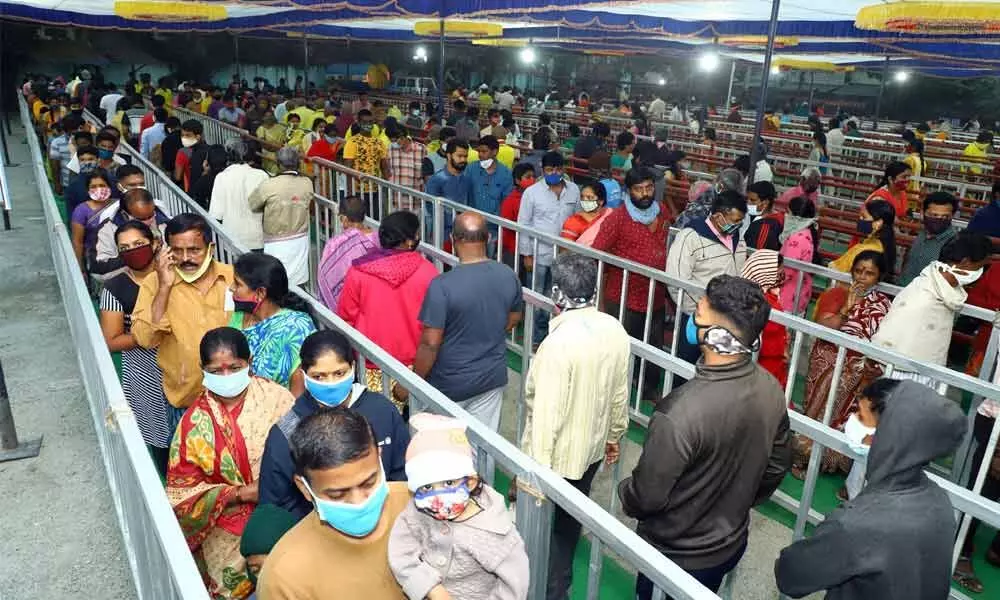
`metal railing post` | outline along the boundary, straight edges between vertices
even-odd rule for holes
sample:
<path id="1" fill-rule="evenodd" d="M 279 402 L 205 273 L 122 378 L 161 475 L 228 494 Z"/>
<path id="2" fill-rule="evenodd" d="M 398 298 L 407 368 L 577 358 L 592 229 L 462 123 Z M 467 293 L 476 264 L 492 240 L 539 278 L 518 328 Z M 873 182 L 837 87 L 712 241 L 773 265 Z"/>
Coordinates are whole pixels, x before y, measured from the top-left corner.
<path id="1" fill-rule="evenodd" d="M 34 457 L 39 454 L 42 440 L 41 436 L 27 441 L 19 441 L 9 400 L 2 363 L 0 363 L 0 462 L 4 462 Z"/>
<path id="2" fill-rule="evenodd" d="M 554 513 L 553 505 L 542 491 L 536 474 L 530 473 L 517 477 L 516 526 L 523 539 L 531 568 L 528 598 L 532 600 L 541 600 L 545 599 L 548 579 L 550 544 Z"/>

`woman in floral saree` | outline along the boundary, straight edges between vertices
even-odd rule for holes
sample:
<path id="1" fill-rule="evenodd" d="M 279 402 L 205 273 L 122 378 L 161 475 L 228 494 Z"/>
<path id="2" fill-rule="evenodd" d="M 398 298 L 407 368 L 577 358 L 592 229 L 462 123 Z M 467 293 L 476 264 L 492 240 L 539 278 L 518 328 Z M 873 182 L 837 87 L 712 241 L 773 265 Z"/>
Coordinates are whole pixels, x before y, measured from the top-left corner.
<path id="1" fill-rule="evenodd" d="M 207 332 L 200 343 L 204 390 L 188 409 L 178 426 L 170 450 L 167 478 L 167 494 L 189 546 L 199 566 L 208 591 L 214 600 L 245 599 L 252 593 L 253 587 L 247 576 L 245 560 L 239 552 L 240 537 L 258 499 L 258 477 L 266 437 L 271 428 L 291 407 L 295 398 L 279 384 L 249 375 L 251 355 L 245 336 L 236 329 L 224 327 Z"/>
<path id="2" fill-rule="evenodd" d="M 815 322 L 867 341 L 871 339 L 891 306 L 892 298 L 873 288 L 886 273 L 886 262 L 883 253 L 867 250 L 858 254 L 853 261 L 851 286 L 836 285 L 825 291 L 818 299 L 815 312 Z M 851 413 L 855 412 L 860 391 L 869 383 L 881 375 L 881 369 L 872 361 L 853 351 L 847 351 L 831 414 L 830 427 L 840 430 Z M 817 339 L 810 355 L 803 412 L 812 419 L 822 421 L 834 375 L 838 347 L 830 342 Z M 810 456 L 811 442 L 803 436 L 798 436 L 792 474 L 801 479 L 804 475 L 804 468 Z M 828 451 L 823 455 L 822 472 L 832 472 L 849 469 L 850 461 L 836 452 Z"/>

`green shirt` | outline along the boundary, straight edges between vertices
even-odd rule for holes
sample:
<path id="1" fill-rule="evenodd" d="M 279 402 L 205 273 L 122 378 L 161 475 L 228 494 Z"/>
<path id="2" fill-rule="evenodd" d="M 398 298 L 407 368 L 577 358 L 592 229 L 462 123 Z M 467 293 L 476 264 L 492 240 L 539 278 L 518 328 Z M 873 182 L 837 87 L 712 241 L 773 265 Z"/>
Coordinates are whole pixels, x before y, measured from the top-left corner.
<path id="1" fill-rule="evenodd" d="M 917 277 L 924 268 L 939 257 L 941 250 L 945 244 L 957 235 L 957 230 L 953 227 L 932 238 L 928 238 L 926 231 L 921 231 L 914 239 L 913 245 L 907 254 L 902 270 L 898 279 L 898 285 L 905 287 Z"/>

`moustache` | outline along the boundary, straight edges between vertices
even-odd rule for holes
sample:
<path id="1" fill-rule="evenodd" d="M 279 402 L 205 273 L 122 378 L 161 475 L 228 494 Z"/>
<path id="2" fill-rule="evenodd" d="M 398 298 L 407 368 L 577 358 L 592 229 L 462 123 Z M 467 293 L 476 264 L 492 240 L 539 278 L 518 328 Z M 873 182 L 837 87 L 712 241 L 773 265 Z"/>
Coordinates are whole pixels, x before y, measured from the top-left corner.
<path id="1" fill-rule="evenodd" d="M 186 268 L 197 268 L 201 265 L 200 264 L 193 262 L 187 261 L 180 263 L 178 266 L 183 269 Z"/>

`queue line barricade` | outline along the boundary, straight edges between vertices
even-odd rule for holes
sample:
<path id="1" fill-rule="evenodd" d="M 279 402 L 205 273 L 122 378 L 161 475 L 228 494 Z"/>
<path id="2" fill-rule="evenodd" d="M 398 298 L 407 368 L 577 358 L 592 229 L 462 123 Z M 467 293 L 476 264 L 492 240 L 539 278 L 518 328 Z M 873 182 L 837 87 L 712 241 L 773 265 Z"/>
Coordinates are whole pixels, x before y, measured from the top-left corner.
<path id="1" fill-rule="evenodd" d="M 46 153 L 41 146 L 23 95 L 17 93 L 20 118 L 27 140 L 34 175 L 43 210 L 61 301 L 65 307 L 71 336 L 77 352 L 77 359 L 122 539 L 122 545 L 130 570 L 137 598 L 141 600 L 208 600 L 209 596 L 145 444 L 134 416 L 126 400 L 113 362 L 102 333 L 86 283 L 82 277 L 67 229 L 58 210 L 45 167 Z"/>
<path id="2" fill-rule="evenodd" d="M 665 369 L 664 393 L 671 391 L 674 376 L 689 378 L 693 373 L 690 365 L 674 357 L 681 319 L 680 302 L 685 296 L 699 297 L 705 290 L 694 284 L 673 279 L 660 271 L 595 250 L 450 201 L 411 190 L 321 159 L 316 159 L 317 169 L 336 171 L 351 180 L 368 182 L 385 191 L 375 193 L 377 197 L 388 200 L 387 211 L 406 208 L 392 204 L 391 199 L 403 194 L 419 197 L 422 202 L 420 214 L 424 235 L 421 247 L 432 245 L 424 251 L 434 260 L 454 264 L 454 259 L 443 245 L 443 225 L 448 217 L 464 211 L 477 212 L 500 231 L 495 242 L 500 257 L 502 233 L 513 232 L 519 244 L 524 235 L 531 239 L 532 253 L 537 261 L 540 243 L 551 244 L 553 254 L 569 251 L 585 255 L 598 261 L 599 290 L 609 269 L 621 269 L 623 273 L 623 293 L 616 299 L 622 308 L 617 316 L 623 320 L 625 289 L 631 276 L 648 280 L 647 302 L 652 301 L 655 285 L 665 285 L 677 306 L 670 352 L 666 353 L 649 340 L 653 311 L 646 312 L 642 338 L 632 342 L 632 357 L 639 360 L 637 381 L 642 382 L 645 367 Z M 885 371 L 902 370 L 928 375 L 937 382 L 972 394 L 975 400 L 969 414 L 970 430 L 956 456 L 955 469 L 930 469 L 946 474 L 948 479 L 929 472 L 930 477 L 947 492 L 956 510 L 963 513 L 962 532 L 967 531 L 971 517 L 1000 526 L 1000 505 L 979 495 L 989 467 L 987 460 L 974 478 L 974 489 L 969 491 L 953 482 L 966 474 L 972 423 L 976 408 L 983 397 L 1000 398 L 1000 387 L 989 381 L 1000 338 L 997 328 L 993 329 L 989 344 L 980 379 L 937 365 L 925 364 L 843 333 L 780 311 L 772 311 L 771 319 L 786 327 L 793 336 L 788 381 L 785 390 L 786 399 L 790 401 L 806 336 L 826 341 L 838 347 L 836 372 L 841 372 L 849 351 L 858 353 L 887 366 Z M 853 459 L 861 457 L 849 447 L 843 434 L 829 427 L 830 416 L 840 382 L 836 376 L 827 398 L 824 420 L 816 421 L 789 409 L 789 415 L 793 430 L 814 441 L 801 501 L 779 490 L 771 499 L 797 516 L 792 539 L 804 537 L 806 523 L 817 524 L 825 517 L 810 507 L 824 448 L 830 448 Z M 551 310 L 552 305 L 533 290 L 535 281 L 523 288 L 527 303 L 524 340 L 519 340 L 512 334 L 507 347 L 521 355 L 523 375 L 530 369 L 532 341 L 531 327 L 536 310 Z M 842 281 L 851 279 L 847 274 L 831 272 L 816 265 L 787 261 L 786 265 L 798 269 L 797 295 L 801 291 L 803 274 L 808 273 Z M 336 200 L 350 191 L 336 190 L 338 198 L 320 198 L 313 223 L 335 222 Z M 639 408 L 641 392 L 630 403 L 630 419 L 641 426 L 647 426 L 649 418 Z M 966 305 L 960 313 L 992 322 L 995 312 Z M 986 456 L 994 451 L 1000 430 L 1000 420 L 992 432 Z M 901 288 L 879 283 L 880 289 L 895 295 Z M 960 535 L 954 549 L 956 561 L 964 535 Z M 336 233 L 336 225 L 332 231 L 314 234 L 319 238 Z M 512 266 L 519 276 L 523 273 L 517 261 Z M 522 376 L 520 396 L 523 400 L 525 380 Z M 518 406 L 518 416 L 523 419 L 522 407 Z M 632 365 L 629 375 L 636 374 Z"/>
<path id="3" fill-rule="evenodd" d="M 592 535 L 591 573 L 600 573 L 604 551 L 613 552 L 629 566 L 646 574 L 658 588 L 676 598 L 686 600 L 719 600 L 717 596 L 639 537 L 636 533 L 549 469 L 540 465 L 498 434 L 480 422 L 348 324 L 305 289 L 293 285 L 292 291 L 306 302 L 319 327 L 337 330 L 348 338 L 360 361 L 368 361 L 381 369 L 386 387 L 391 379 L 407 389 L 415 405 L 460 419 L 466 424 L 470 441 L 477 450 L 477 465 L 485 466 L 487 456 L 517 480 L 516 525 L 524 540 L 532 570 L 528 597 L 532 600 L 545 599 L 549 545 L 554 507 L 558 506 L 578 520 Z M 144 172 L 147 190 L 173 215 L 188 212 L 199 214 L 211 224 L 216 260 L 231 263 L 250 250 L 230 234 L 161 170 L 125 142 L 119 148 Z M 324 230 L 327 234 L 339 226 L 336 203 L 317 196 L 310 225 L 313 233 Z M 691 375 L 693 366 L 646 344 L 634 351 L 669 372 Z M 388 206 L 408 196 L 423 196 L 418 192 L 397 186 L 394 194 L 378 191 L 378 204 Z M 551 301 L 542 295 L 527 290 L 524 297 L 529 310 L 554 311 Z M 457 265 L 455 256 L 424 243 L 420 249 L 439 264 Z M 134 563 L 143 576 L 162 577 L 162 561 L 142 562 Z M 341 194 L 337 186 L 351 179 L 346 172 L 342 178 L 320 172 L 319 177 L 327 176 L 334 196 Z M 189 561 L 199 586 L 205 590 L 186 544 L 173 553 Z M 149 596 L 156 599 L 203 600 L 208 596 L 197 595 Z M 311 276 L 306 288 L 315 290 L 316 255 L 310 255 Z M 94 355 L 102 353 L 110 361 L 103 339 L 99 334 Z M 147 477 L 155 480 L 156 474 L 145 448 L 141 446 L 148 465 Z M 587 600 L 597 600 L 598 585 L 588 587 Z M 167 501 L 157 479 L 156 500 Z M 172 511 L 169 524 L 180 534 Z M 88 302 L 84 307 L 95 321 L 92 305 Z M 100 123 L 92 114 L 84 113 L 91 122 Z M 317 159 L 316 166 L 322 171 L 324 161 Z M 81 365 L 86 355 L 81 352 Z"/>
<path id="4" fill-rule="evenodd" d="M 422 193 L 367 176 L 349 177 L 350 169 L 316 158 L 312 162 L 318 167 L 316 175 L 317 189 L 321 196 L 327 198 L 342 197 L 347 194 L 365 193 L 375 215 L 385 214 L 394 207 L 401 206 L 412 211 L 419 204 Z M 801 278 L 802 274 L 807 273 L 834 281 L 850 281 L 850 276 L 824 267 L 789 259 L 784 264 L 796 270 Z M 993 326 L 994 312 L 967 304 L 959 313 L 987 323 L 993 328 L 992 337 L 996 337 L 997 331 Z M 833 241 L 845 241 L 853 232 L 845 225 L 829 218 L 840 216 L 835 213 L 826 215 L 827 231 L 841 234 Z M 432 239 L 435 229 L 432 222 L 425 219 L 423 226 L 424 239 Z M 880 284 L 883 291 L 893 296 L 901 289 L 887 284 Z M 915 223 L 900 222 L 901 228 L 915 234 L 917 227 Z M 319 264 L 320 250 L 317 246 L 310 257 L 313 267 Z M 912 238 L 905 233 L 899 237 L 901 243 L 905 248 L 912 244 Z M 988 377 L 992 363 L 992 359 L 984 362 L 981 376 Z M 231 137 L 235 137 L 242 130 L 221 128 Z M 632 408 L 633 416 L 639 415 L 638 397 Z M 646 367 L 645 361 L 640 361 L 640 376 Z M 648 334 L 650 323 L 648 316 L 644 328 Z M 618 305 L 624 307 L 624 291 Z M 629 272 L 626 268 L 624 277 L 627 284 Z M 967 454 L 968 448 L 964 446 L 960 454 Z M 794 305 L 798 307 L 798 287 Z M 513 265 L 516 272 L 520 266 L 516 261 Z M 436 248 L 444 248 L 444 239 Z M 679 326 L 679 318 L 675 322 L 675 328 Z M 650 287 L 650 299 L 652 296 L 652 287 Z M 625 312 L 623 307 L 620 319 Z M 683 188 L 677 184 L 678 191 Z M 338 192 L 331 195 L 331 191 Z M 501 255 L 498 249 L 497 256 Z"/>
<path id="5" fill-rule="evenodd" d="M 224 145 L 230 139 L 237 137 L 245 137 L 250 135 L 249 131 L 221 121 L 204 114 L 188 110 L 181 107 L 175 107 L 171 109 L 177 117 L 183 122 L 190 119 L 197 121 L 203 125 L 203 139 L 209 144 L 215 144 Z"/>
<path id="6" fill-rule="evenodd" d="M 321 326 L 337 328 L 347 334 L 361 355 L 376 363 L 386 375 L 404 385 L 416 400 L 468 421 L 470 436 L 477 446 L 518 477 L 517 525 L 523 532 L 532 565 L 546 564 L 553 500 L 581 522 L 603 544 L 646 573 L 659 588 L 678 598 L 715 598 L 672 563 L 550 471 L 540 467 L 459 408 L 333 314 L 316 299 L 296 288 L 319 318 Z M 804 336 L 826 339 L 841 347 L 840 359 L 850 350 L 870 355 L 892 367 L 928 373 L 938 381 L 971 392 L 977 399 L 987 395 L 997 399 L 1000 388 L 940 366 L 923 364 L 790 315 L 775 312 L 772 318 L 796 333 L 789 382 L 793 381 Z M 471 210 L 464 206 L 404 188 L 321 159 L 315 159 L 317 170 L 334 170 L 344 177 L 327 177 L 334 187 L 341 180 L 367 180 L 381 190 L 396 187 L 396 194 L 377 191 L 380 203 L 387 202 L 386 210 L 393 209 L 392 197 L 415 196 L 432 206 L 432 218 L 422 215 L 422 227 L 431 229 L 432 246 L 424 242 L 420 248 L 437 262 L 454 264 L 455 258 L 443 250 L 444 213 Z M 796 512 L 795 539 L 803 536 L 806 522 L 817 522 L 823 517 L 811 509 L 808 500 L 815 486 L 819 456 L 825 446 L 857 459 L 842 433 L 790 411 L 792 429 L 815 440 L 802 503 L 778 491 L 774 501 Z M 669 280 L 663 273 L 488 215 L 483 215 L 502 229 L 513 229 L 516 235 L 530 235 L 536 257 L 540 240 L 553 245 L 553 254 L 563 248 L 590 255 L 599 260 L 599 281 L 608 267 L 623 269 L 623 291 L 630 275 L 647 277 L 650 299 L 659 282 L 675 286 L 678 307 L 685 294 L 698 294 L 702 291 L 691 283 Z M 971 492 L 931 473 L 931 477 L 944 488 L 957 511 L 964 513 L 962 528 L 965 532 L 972 517 L 1000 527 L 1000 506 L 979 496 L 988 462 L 977 476 Z M 150 189 L 172 209 L 207 214 L 153 165 L 125 144 L 124 148 L 154 183 Z M 691 377 L 692 367 L 648 343 L 650 320 L 648 314 L 645 321 L 645 341 L 632 343 L 632 355 L 640 360 L 640 378 L 647 361 L 666 371 L 665 391 L 671 389 L 673 375 Z M 219 259 L 229 261 L 246 250 L 211 219 Z M 528 332 L 536 310 L 553 310 L 550 301 L 529 289 L 525 291 Z M 534 572 L 530 598 L 543 598 L 546 578 Z M 530 368 L 530 332 L 521 347 L 524 373 Z M 986 356 L 995 356 L 999 337 L 994 329 Z M 986 452 L 994 450 L 1000 428 L 995 426 Z M 632 418 L 644 424 L 649 420 L 643 414 L 630 410 Z M 992 372 L 993 360 L 987 357 L 982 372 Z M 838 382 L 832 388 L 827 404 L 832 403 Z M 328 217 L 325 221 L 336 229 L 340 223 Z M 335 200 L 323 209 L 337 211 Z M 590 588 L 587 598 L 596 598 L 596 589 Z M 785 388 L 786 397 L 791 397 L 791 383 Z M 675 320 L 674 341 L 680 319 Z M 670 353 L 677 351 L 675 341 Z"/>

